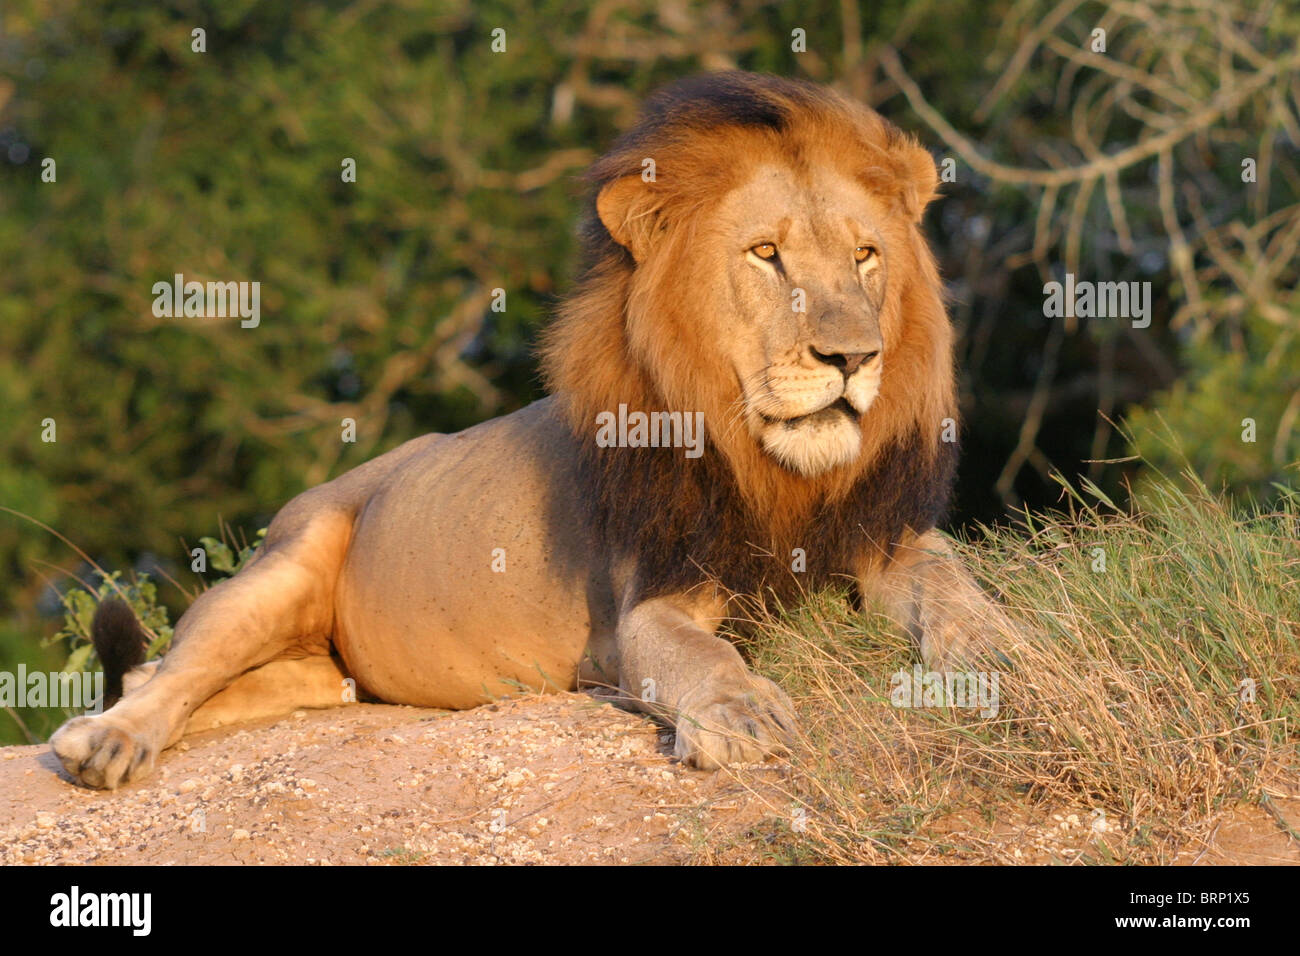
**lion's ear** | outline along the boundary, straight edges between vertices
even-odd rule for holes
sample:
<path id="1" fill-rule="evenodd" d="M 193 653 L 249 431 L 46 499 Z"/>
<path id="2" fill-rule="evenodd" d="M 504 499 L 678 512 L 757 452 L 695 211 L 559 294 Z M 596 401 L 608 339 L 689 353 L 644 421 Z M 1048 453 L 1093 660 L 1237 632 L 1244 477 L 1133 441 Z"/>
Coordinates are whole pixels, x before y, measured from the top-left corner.
<path id="1" fill-rule="evenodd" d="M 653 235 L 658 228 L 658 198 L 654 190 L 654 184 L 645 182 L 640 175 L 630 175 L 615 180 L 602 187 L 597 196 L 596 207 L 599 218 L 614 240 L 630 251 L 638 262 L 644 258 Z"/>
<path id="2" fill-rule="evenodd" d="M 936 196 L 939 183 L 937 169 L 933 159 L 928 151 L 918 145 L 909 145 L 901 158 L 906 182 L 903 189 L 903 203 L 907 213 L 914 221 L 919 222 L 922 218 L 926 207 Z"/>

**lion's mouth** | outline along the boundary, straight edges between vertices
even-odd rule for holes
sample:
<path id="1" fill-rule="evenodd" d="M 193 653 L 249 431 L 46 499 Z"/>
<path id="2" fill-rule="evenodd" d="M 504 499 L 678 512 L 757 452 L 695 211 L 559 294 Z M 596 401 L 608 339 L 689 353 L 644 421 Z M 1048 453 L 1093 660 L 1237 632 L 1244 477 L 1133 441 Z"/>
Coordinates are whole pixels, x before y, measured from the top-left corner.
<path id="1" fill-rule="evenodd" d="M 783 425 L 789 429 L 804 424 L 822 424 L 829 423 L 843 416 L 856 420 L 859 414 L 845 397 L 841 397 L 829 405 L 817 411 L 803 415 L 787 418 L 774 418 L 766 415 L 762 416 L 767 423 Z"/>

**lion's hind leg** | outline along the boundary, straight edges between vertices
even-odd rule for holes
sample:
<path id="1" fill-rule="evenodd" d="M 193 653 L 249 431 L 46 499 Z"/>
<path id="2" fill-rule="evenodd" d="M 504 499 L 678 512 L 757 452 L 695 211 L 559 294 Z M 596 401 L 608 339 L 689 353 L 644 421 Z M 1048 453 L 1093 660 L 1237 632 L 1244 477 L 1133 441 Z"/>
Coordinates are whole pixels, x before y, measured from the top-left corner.
<path id="1" fill-rule="evenodd" d="M 270 527 L 265 544 L 241 572 L 204 592 L 178 622 L 173 645 L 150 679 L 129 689 L 124 677 L 122 699 L 102 714 L 72 718 L 49 741 L 68 773 L 85 785 L 110 789 L 147 774 L 160 751 L 180 740 L 192 715 L 205 703 L 264 665 L 299 658 L 322 661 L 295 669 L 284 667 L 246 678 L 247 683 L 210 712 L 210 717 L 248 712 L 246 703 L 286 685 L 294 687 L 294 676 L 319 667 L 327 682 L 335 679 L 328 663 L 333 624 L 334 585 L 350 541 L 355 510 L 324 486 L 299 496 L 282 510 Z M 342 674 L 338 675 L 338 700 L 342 703 Z"/>
<path id="2" fill-rule="evenodd" d="M 326 708 L 357 701 L 354 681 L 348 677 L 338 660 L 331 656 L 315 656 L 305 658 L 272 661 L 242 675 L 199 707 L 185 724 L 184 734 L 188 735 L 241 722 L 287 714 L 299 709 Z"/>
<path id="3" fill-rule="evenodd" d="M 188 735 L 243 722 L 287 714 L 300 709 L 316 709 L 333 707 L 359 700 L 355 683 L 335 656 L 313 656 L 309 657 L 273 661 L 245 673 L 199 707 L 187 721 L 183 733 Z M 154 677 L 162 660 L 158 659 L 134 667 L 122 677 L 123 693 L 129 694 Z"/>

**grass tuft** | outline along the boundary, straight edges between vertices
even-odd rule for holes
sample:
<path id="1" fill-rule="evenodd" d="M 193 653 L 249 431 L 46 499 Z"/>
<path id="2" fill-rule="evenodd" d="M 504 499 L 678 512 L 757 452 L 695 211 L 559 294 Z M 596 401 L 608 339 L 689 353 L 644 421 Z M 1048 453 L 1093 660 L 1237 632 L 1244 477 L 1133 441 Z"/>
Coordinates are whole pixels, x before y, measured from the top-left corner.
<path id="1" fill-rule="evenodd" d="M 743 640 L 756 669 L 788 689 L 802 715 L 802 737 L 780 782 L 760 785 L 772 816 L 727 846 L 707 848 L 710 859 L 749 854 L 784 862 L 873 863 L 925 860 L 1011 862 L 1011 844 L 989 835 L 1025 824 L 1054 807 L 1075 808 L 1088 832 L 1080 862 L 1164 863 L 1229 807 L 1268 800 L 1262 788 L 1268 773 L 1295 769 L 1295 731 L 1300 703 L 1300 495 L 1288 491 L 1273 509 L 1237 509 L 1190 477 L 1147 483 L 1130 513 L 1118 511 L 1096 488 L 1067 486 L 1067 508 L 1057 513 L 1026 516 L 1019 527 L 983 528 L 958 548 L 982 584 L 999 597 L 1023 632 L 998 674 L 997 715 L 950 707 L 903 708 L 890 705 L 891 674 L 913 671 L 913 646 L 874 610 L 852 611 L 845 591 L 812 595 L 797 607 L 756 612 Z"/>

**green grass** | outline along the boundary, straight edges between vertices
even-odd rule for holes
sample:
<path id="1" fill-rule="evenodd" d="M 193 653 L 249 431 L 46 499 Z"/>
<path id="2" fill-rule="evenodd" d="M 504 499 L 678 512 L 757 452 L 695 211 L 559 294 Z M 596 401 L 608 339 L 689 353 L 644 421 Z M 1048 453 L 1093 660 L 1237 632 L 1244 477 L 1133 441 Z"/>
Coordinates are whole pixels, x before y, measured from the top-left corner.
<path id="1" fill-rule="evenodd" d="M 854 613 L 842 592 L 813 595 L 798 607 L 757 614 L 745 642 L 755 668 L 787 688 L 802 715 L 802 738 L 773 797 L 771 821 L 721 850 L 777 861 L 892 862 L 926 856 L 989 861 L 1006 859 L 998 846 L 936 824 L 961 811 L 988 819 L 1021 820 L 1044 808 L 1065 807 L 1105 814 L 1112 826 L 1093 843 L 1088 861 L 1162 863 L 1222 812 L 1243 802 L 1263 802 L 1262 782 L 1281 767 L 1294 771 L 1300 687 L 1300 495 L 1287 491 L 1272 509 L 1235 509 L 1191 477 L 1148 482 L 1129 512 L 1120 511 L 1095 488 L 1068 489 L 1067 507 L 1060 513 L 1028 516 L 1018 527 L 987 528 L 958 546 L 967 564 L 1008 609 L 1022 633 L 1002 649 L 1010 666 L 999 666 L 999 712 L 991 718 L 951 708 L 900 709 L 889 703 L 890 675 L 916 662 L 910 642 L 870 609 Z M 789 826 L 795 807 L 804 808 L 803 830 Z M 1246 680 L 1254 681 L 1254 702 L 1242 690 Z"/>

